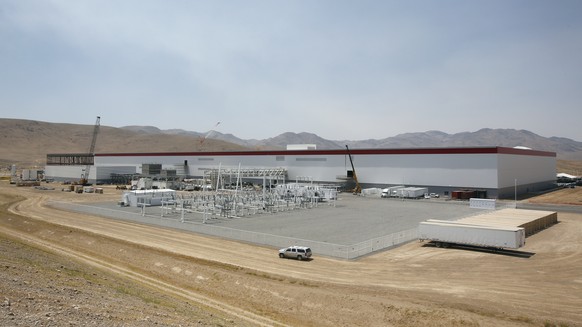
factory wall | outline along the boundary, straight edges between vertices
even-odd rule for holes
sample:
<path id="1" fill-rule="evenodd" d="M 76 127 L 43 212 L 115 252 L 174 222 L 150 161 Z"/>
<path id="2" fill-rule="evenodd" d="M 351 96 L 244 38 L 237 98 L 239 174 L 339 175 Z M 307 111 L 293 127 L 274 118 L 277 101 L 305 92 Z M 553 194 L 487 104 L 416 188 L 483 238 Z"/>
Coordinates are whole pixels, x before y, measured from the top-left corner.
<path id="1" fill-rule="evenodd" d="M 71 165 L 61 166 L 47 165 L 45 168 L 45 177 L 59 181 L 66 181 L 75 182 L 81 179 L 86 166 L 81 166 Z M 125 165 L 123 166 L 92 166 L 89 173 L 88 180 L 90 183 L 94 183 L 98 181 L 109 181 L 112 173 L 123 174 L 132 174 L 136 173 L 136 167 L 133 165 Z"/>
<path id="2" fill-rule="evenodd" d="M 475 188 L 495 188 L 497 176 L 496 154 L 425 154 L 411 155 L 405 154 L 403 155 L 368 156 L 355 156 L 354 159 L 359 180 L 364 183 L 384 183 L 392 185 L 444 186 Z"/>
<path id="3" fill-rule="evenodd" d="M 539 156 L 511 154 L 499 154 L 498 163 L 498 197 L 503 198 L 511 198 L 515 196 L 515 193 L 520 194 L 532 192 L 538 192 L 552 187 L 556 181 L 556 156 Z"/>
<path id="4" fill-rule="evenodd" d="M 517 179 L 518 184 L 530 184 L 539 182 L 550 181 L 555 182 L 556 178 L 556 161 L 555 157 L 525 156 L 506 154 L 500 154 L 498 158 L 498 183 L 497 187 L 501 188 L 508 187 L 513 187 L 516 179 Z"/>
<path id="5" fill-rule="evenodd" d="M 75 182 L 80 180 L 84 172 L 85 166 L 71 165 L 62 166 L 46 165 L 45 168 L 45 178 L 53 179 L 57 181 L 66 181 Z M 89 180 L 95 180 L 95 171 L 91 169 L 90 173 Z"/>
<path id="6" fill-rule="evenodd" d="M 112 173 L 119 174 L 136 174 L 136 167 L 132 165 L 132 166 L 125 165 L 123 166 L 97 166 L 93 168 L 96 170 L 96 176 L 95 176 L 97 181 L 110 181 Z"/>
<path id="7" fill-rule="evenodd" d="M 486 189 L 489 197 L 512 194 L 516 190 L 514 185 L 516 178 L 521 192 L 532 191 L 550 187 L 555 180 L 555 172 L 556 158 L 554 153 L 495 147 L 486 148 L 416 149 L 360 149 L 351 151 L 359 182 L 364 186 L 376 186 L 401 185 L 428 187 L 432 190 L 449 191 L 456 189 Z M 107 179 L 106 175 L 113 173 L 141 173 L 142 164 L 161 164 L 163 169 L 175 169 L 178 175 L 198 177 L 202 177 L 205 169 L 237 169 L 239 165 L 244 168 L 287 168 L 287 178 L 291 181 L 308 179 L 313 181 L 334 183 L 342 181 L 337 177 L 345 178 L 352 169 L 346 150 L 322 150 L 286 151 L 273 151 L 206 152 L 192 153 L 157 153 L 95 154 L 96 169 L 92 169 L 90 179 L 95 179 L 95 170 L 99 179 Z M 57 175 L 55 169 L 61 169 L 58 174 L 78 179 L 81 175 L 83 167 L 59 166 L 47 166 L 47 174 Z"/>

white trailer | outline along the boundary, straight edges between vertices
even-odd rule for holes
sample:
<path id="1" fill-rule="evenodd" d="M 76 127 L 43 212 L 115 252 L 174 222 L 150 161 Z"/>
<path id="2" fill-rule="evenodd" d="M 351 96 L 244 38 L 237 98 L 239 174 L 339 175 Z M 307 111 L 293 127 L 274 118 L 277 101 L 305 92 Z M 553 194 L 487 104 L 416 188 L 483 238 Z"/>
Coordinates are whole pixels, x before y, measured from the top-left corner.
<path id="1" fill-rule="evenodd" d="M 433 241 L 437 247 L 441 246 L 446 247 L 451 244 L 471 245 L 474 246 L 494 248 L 509 248 L 516 249 L 525 245 L 525 232 L 524 228 L 518 227 L 499 227 L 481 226 L 451 222 L 434 222 L 428 221 L 419 223 L 419 240 L 423 241 L 428 240 Z"/>
<path id="2" fill-rule="evenodd" d="M 407 187 L 405 188 L 401 188 L 397 190 L 398 196 L 404 198 L 420 198 L 424 197 L 424 194 L 428 192 L 428 188 L 416 187 Z"/>
<path id="3" fill-rule="evenodd" d="M 361 196 L 372 197 L 381 197 L 383 192 L 383 190 L 379 188 L 365 188 L 367 189 L 362 189 L 361 194 Z"/>

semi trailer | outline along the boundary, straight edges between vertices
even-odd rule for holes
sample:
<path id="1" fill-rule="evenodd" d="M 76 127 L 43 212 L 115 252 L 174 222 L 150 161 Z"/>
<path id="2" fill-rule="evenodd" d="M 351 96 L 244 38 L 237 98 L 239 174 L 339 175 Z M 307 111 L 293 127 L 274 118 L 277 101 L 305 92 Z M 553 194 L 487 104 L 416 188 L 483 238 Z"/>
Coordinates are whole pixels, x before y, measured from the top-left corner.
<path id="1" fill-rule="evenodd" d="M 500 227 L 482 226 L 458 223 L 453 221 L 449 222 L 442 221 L 436 222 L 427 221 L 419 223 L 419 240 L 422 241 L 428 240 L 433 242 L 438 247 L 447 247 L 454 244 L 467 245 L 490 248 L 501 249 L 505 248 L 516 249 L 525 245 L 525 232 L 524 228 L 518 227 Z"/>

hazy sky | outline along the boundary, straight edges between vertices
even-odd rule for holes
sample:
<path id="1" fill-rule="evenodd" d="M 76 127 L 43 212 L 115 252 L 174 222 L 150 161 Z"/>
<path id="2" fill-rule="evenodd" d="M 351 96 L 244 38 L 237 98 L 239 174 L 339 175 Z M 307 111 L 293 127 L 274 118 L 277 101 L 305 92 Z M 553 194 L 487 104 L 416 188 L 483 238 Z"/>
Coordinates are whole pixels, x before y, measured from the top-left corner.
<path id="1" fill-rule="evenodd" d="M 489 128 L 526 129 L 544 136 L 560 136 L 582 141 L 582 0 L 488 0 L 374 1 L 308 0 L 286 1 L 94 0 L 0 0 L 0 117 L 93 125 L 97 115 L 105 126 L 150 125 L 165 129 L 176 128 L 204 132 L 221 122 L 216 130 L 243 138 L 269 138 L 285 132 L 310 132 L 333 140 L 383 138 L 407 132 L 437 130 L 452 133 Z"/>

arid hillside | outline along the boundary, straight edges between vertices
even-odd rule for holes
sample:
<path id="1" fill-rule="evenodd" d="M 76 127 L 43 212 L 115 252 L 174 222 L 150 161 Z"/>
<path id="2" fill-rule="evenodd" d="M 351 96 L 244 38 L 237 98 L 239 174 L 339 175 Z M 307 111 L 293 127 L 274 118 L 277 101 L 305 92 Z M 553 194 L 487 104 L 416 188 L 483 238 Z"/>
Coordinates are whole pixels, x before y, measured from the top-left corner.
<path id="1" fill-rule="evenodd" d="M 209 151 L 222 151 L 279 149 L 284 148 L 284 144 L 307 143 L 318 143 L 318 149 L 331 148 L 330 141 L 324 140 L 318 140 L 316 135 L 307 133 L 285 133 L 273 138 L 257 143 L 243 143 L 239 140 L 232 139 L 235 143 L 217 139 L 223 134 L 215 133 L 212 137 L 204 140 L 202 136 L 185 133 L 165 133 L 161 131 L 135 127 L 117 128 L 102 125 L 97 139 L 95 153 L 113 152 L 186 152 Z M 12 164 L 16 164 L 22 168 L 44 166 L 47 153 L 85 153 L 89 151 L 94 125 L 85 125 L 42 122 L 38 121 L 0 118 L 0 167 L 5 169 Z M 566 158 L 578 158 L 571 153 L 566 155 L 557 148 L 553 151 L 558 152 L 557 171 L 577 175 L 582 175 L 582 160 L 562 160 Z M 427 142 L 416 145 L 405 143 L 386 144 L 386 147 L 401 147 L 405 144 L 412 146 L 440 146 Z M 377 147 L 378 145 L 363 143 L 361 146 Z M 492 139 L 490 145 L 496 144 L 502 141 Z M 471 144 L 455 145 L 458 146 L 471 146 Z"/>
<path id="2" fill-rule="evenodd" d="M 87 125 L 65 124 L 13 119 L 0 119 L 0 162 L 2 166 L 13 164 L 24 166 L 44 166 L 47 153 L 84 153 L 88 152 L 91 142 L 94 125 Z M 167 152 L 178 151 L 182 152 L 242 150 L 249 148 L 223 141 L 211 139 L 206 139 L 203 143 L 201 138 L 192 136 L 143 133 L 101 125 L 96 144 L 95 152 Z"/>
<path id="3" fill-rule="evenodd" d="M 557 171 L 560 173 L 565 173 L 577 176 L 582 176 L 582 161 L 566 160 L 557 160 Z"/>

